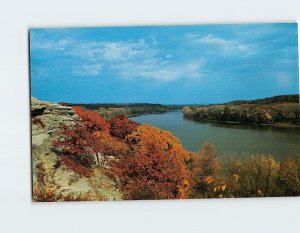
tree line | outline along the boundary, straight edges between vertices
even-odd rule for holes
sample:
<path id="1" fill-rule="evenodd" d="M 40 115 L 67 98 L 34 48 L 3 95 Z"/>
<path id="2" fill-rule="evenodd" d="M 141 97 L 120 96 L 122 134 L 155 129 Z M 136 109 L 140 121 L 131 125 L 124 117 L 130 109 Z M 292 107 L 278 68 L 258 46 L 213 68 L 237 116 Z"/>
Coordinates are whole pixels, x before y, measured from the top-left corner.
<path id="1" fill-rule="evenodd" d="M 198 106 L 184 107 L 183 109 L 184 117 L 190 119 L 196 120 L 215 121 L 223 121 L 244 123 L 257 124 L 263 124 L 296 126 L 300 125 L 300 118 L 299 95 L 292 95 L 290 96 L 280 96 L 258 100 L 250 101 L 238 101 L 230 102 L 226 104 L 221 104 L 202 106 Z"/>
<path id="2" fill-rule="evenodd" d="M 128 103 L 120 104 L 98 103 L 84 104 L 64 103 L 60 103 L 61 105 L 72 106 L 78 106 L 83 108 L 83 109 L 95 111 L 99 113 L 100 115 L 106 119 L 110 119 L 118 115 L 124 115 L 128 117 L 137 116 L 147 114 L 152 114 L 163 113 L 170 110 L 179 110 L 184 106 L 178 105 L 164 105 L 160 104 L 140 103 Z"/>

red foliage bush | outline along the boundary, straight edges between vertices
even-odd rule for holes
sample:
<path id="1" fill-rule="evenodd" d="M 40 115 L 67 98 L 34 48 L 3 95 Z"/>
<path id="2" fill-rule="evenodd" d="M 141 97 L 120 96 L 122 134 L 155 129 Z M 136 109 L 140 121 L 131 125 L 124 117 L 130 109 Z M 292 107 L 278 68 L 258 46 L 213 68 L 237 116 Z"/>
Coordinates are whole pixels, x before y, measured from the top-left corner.
<path id="1" fill-rule="evenodd" d="M 81 107 L 75 106 L 74 105 L 73 109 L 80 119 L 80 121 L 85 130 L 87 130 L 91 133 L 93 133 L 97 131 L 100 131 L 108 134 L 109 130 L 109 123 L 98 114 L 90 111 L 84 111 Z"/>
<path id="2" fill-rule="evenodd" d="M 67 168 L 71 169 L 77 173 L 86 177 L 90 177 L 94 174 L 93 173 L 91 169 L 86 167 L 81 164 L 77 163 L 75 160 L 68 158 L 70 157 L 65 156 L 61 156 L 60 158 L 63 163 L 64 163 Z"/>
<path id="3" fill-rule="evenodd" d="M 99 135 L 105 135 L 109 136 L 109 125 L 99 114 L 87 111 L 85 111 L 79 107 L 75 107 L 73 108 L 78 117 L 78 118 L 74 120 L 74 125 L 68 126 L 62 124 L 60 130 L 56 133 L 59 138 L 53 141 L 53 147 L 58 150 L 61 155 L 66 156 L 70 159 L 75 160 L 77 164 L 79 164 L 89 168 L 95 163 L 94 155 L 100 152 L 101 148 L 100 146 Z"/>
<path id="4" fill-rule="evenodd" d="M 103 166 L 107 162 L 107 158 L 110 156 L 112 156 L 116 158 L 120 158 L 120 157 L 124 156 L 129 153 L 129 150 L 128 145 L 121 141 L 109 135 L 98 134 L 98 138 L 97 151 L 101 154 L 103 159 L 102 164 Z"/>
<path id="5" fill-rule="evenodd" d="M 122 115 L 117 115 L 109 121 L 110 125 L 109 130 L 110 135 L 118 139 L 123 140 L 124 140 L 127 135 L 131 134 L 138 125 L 139 124 L 127 118 L 126 116 Z"/>
<path id="6" fill-rule="evenodd" d="M 93 138 L 89 132 L 79 125 L 75 124 L 77 125 L 71 126 L 62 125 L 61 128 L 57 133 L 59 137 L 58 139 L 53 141 L 52 145 L 56 149 L 63 155 L 67 156 L 87 167 L 91 167 L 94 163 L 93 155 L 95 153 L 93 148 L 95 143 L 95 138 Z"/>

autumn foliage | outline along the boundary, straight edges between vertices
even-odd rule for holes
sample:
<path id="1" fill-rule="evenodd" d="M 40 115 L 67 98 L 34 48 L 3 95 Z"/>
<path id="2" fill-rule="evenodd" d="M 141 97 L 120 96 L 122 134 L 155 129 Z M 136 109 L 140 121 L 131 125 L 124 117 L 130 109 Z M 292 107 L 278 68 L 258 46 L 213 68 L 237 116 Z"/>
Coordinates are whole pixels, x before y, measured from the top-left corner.
<path id="1" fill-rule="evenodd" d="M 128 154 L 120 158 L 116 166 L 118 171 L 121 183 L 121 187 L 124 193 L 126 199 L 171 199 L 186 198 L 189 192 L 189 176 L 185 161 L 189 159 L 189 155 L 183 148 L 178 139 L 169 132 L 165 131 L 145 125 L 142 125 L 137 127 L 135 131 L 126 137 L 126 143 L 131 147 L 131 153 Z"/>
<path id="2" fill-rule="evenodd" d="M 93 112 L 85 111 L 79 107 L 75 107 L 73 108 L 78 117 L 74 121 L 74 125 L 66 126 L 68 125 L 63 124 L 60 129 L 57 133 L 58 139 L 53 141 L 53 147 L 62 155 L 61 159 L 67 166 L 72 168 L 73 170 L 78 171 L 80 166 L 87 168 L 91 168 L 95 161 L 95 155 L 101 151 L 101 145 L 99 139 L 99 135 L 108 135 L 109 127 L 108 123 L 99 115 Z M 90 174 L 87 172 L 83 172 L 83 174 Z"/>
<path id="3" fill-rule="evenodd" d="M 82 128 L 90 133 L 94 133 L 98 131 L 108 134 L 109 130 L 109 123 L 98 114 L 94 112 L 90 111 L 84 111 L 81 107 L 75 106 L 72 108 L 79 117 L 78 121 L 76 122 L 80 121 Z"/>
<path id="4" fill-rule="evenodd" d="M 60 158 L 63 163 L 64 163 L 66 167 L 71 169 L 77 173 L 86 177 L 91 177 L 93 174 L 91 170 L 85 166 L 83 166 L 74 160 L 67 156 L 62 155 Z"/>
<path id="5" fill-rule="evenodd" d="M 300 162 L 299 160 L 291 159 L 287 159 L 280 164 L 280 168 L 278 174 L 278 184 L 281 188 L 282 194 L 286 196 L 296 196 L 300 195 Z"/>
<path id="6" fill-rule="evenodd" d="M 271 155 L 263 154 L 254 154 L 249 157 L 241 160 L 233 159 L 229 159 L 224 165 L 224 174 L 225 178 L 228 183 L 230 191 L 232 197 L 257 197 L 276 196 L 280 196 L 280 191 L 281 187 L 278 184 L 278 172 L 280 168 L 279 162 L 275 161 Z"/>
<path id="7" fill-rule="evenodd" d="M 222 193 L 216 192 L 222 190 L 223 192 L 226 187 L 225 183 L 220 179 L 221 169 L 221 164 L 217 158 L 217 152 L 214 146 L 208 142 L 204 142 L 199 153 L 191 153 L 191 161 L 190 159 L 189 164 L 191 175 L 192 188 L 191 197 L 194 198 L 202 198 L 217 197 Z"/>
<path id="8" fill-rule="evenodd" d="M 196 198 L 277 196 L 291 196 L 300 195 L 300 164 L 298 160 L 288 159 L 280 163 L 273 159 L 272 155 L 256 154 L 244 159 L 229 159 L 222 163 L 218 160 L 218 153 L 212 144 L 205 142 L 198 153 L 188 152 L 184 149 L 179 140 L 169 132 L 146 125 L 141 125 L 120 114 L 109 120 L 105 120 L 97 113 L 84 110 L 79 107 L 73 107 L 76 115 L 71 125 L 62 124 L 60 128 L 56 133 L 56 138 L 53 142 L 53 148 L 59 155 L 59 164 L 63 163 L 66 167 L 83 176 L 92 177 L 96 171 L 108 175 L 116 183 L 123 193 L 123 198 L 136 200 L 151 199 L 173 199 Z M 40 167 L 39 183 L 43 183 L 44 176 L 43 167 Z M 52 200 L 52 194 L 48 193 L 47 200 Z M 37 191 L 37 196 L 42 195 L 44 191 Z M 37 117 L 33 124 L 40 124 Z"/>
<path id="9" fill-rule="evenodd" d="M 189 160 L 189 153 L 184 150 L 178 139 L 169 132 L 165 131 L 146 125 L 140 125 L 123 116 L 119 115 L 108 121 L 104 119 L 96 113 L 85 111 L 79 107 L 73 107 L 74 110 L 78 117 L 74 120 L 74 124 L 69 126 L 63 125 L 57 133 L 57 140 L 53 141 L 53 146 L 60 154 L 61 161 L 69 168 L 82 175 L 90 177 L 96 164 L 110 169 L 118 178 L 119 185 L 124 194 L 124 199 L 165 199 L 186 198 L 189 193 L 190 184 L 186 161 Z"/>
<path id="10" fill-rule="evenodd" d="M 109 131 L 111 135 L 112 136 L 118 139 L 122 139 L 121 140 L 125 139 L 125 137 L 133 132 L 138 124 L 138 123 L 135 122 L 127 118 L 126 116 L 122 115 L 117 115 L 109 121 L 110 126 L 109 127 Z"/>

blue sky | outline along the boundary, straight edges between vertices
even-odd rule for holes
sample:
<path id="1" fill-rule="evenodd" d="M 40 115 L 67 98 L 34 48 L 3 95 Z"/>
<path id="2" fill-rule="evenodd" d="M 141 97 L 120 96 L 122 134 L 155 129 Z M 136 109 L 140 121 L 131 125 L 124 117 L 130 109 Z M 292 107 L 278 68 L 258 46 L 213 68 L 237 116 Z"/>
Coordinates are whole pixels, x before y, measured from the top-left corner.
<path id="1" fill-rule="evenodd" d="M 238 24 L 232 25 L 172 26 L 134 27 L 71 28 L 51 29 L 30 29 L 30 59 L 32 96 L 45 101 L 83 103 L 137 103 L 141 102 L 171 104 L 217 103 L 240 99 L 254 99 L 285 94 L 299 93 L 298 55 L 297 24 Z"/>

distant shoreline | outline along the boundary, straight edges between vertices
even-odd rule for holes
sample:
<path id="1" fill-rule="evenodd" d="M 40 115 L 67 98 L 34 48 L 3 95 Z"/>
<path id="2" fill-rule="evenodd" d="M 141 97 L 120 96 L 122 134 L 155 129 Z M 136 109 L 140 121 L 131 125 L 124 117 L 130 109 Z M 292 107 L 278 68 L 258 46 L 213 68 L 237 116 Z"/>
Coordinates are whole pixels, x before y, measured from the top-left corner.
<path id="1" fill-rule="evenodd" d="M 215 122 L 229 124 L 257 125 L 264 126 L 291 128 L 300 128 L 300 114 L 299 95 L 283 95 L 281 96 L 277 96 L 249 101 L 240 100 L 222 104 L 217 104 L 205 106 L 187 106 L 183 108 L 183 114 L 185 118 L 198 121 Z"/>
<path id="2" fill-rule="evenodd" d="M 248 122 L 229 121 L 213 120 L 208 120 L 194 119 L 188 118 L 184 116 L 183 116 L 185 119 L 201 123 L 214 123 L 228 125 L 245 125 L 261 127 L 269 127 L 284 128 L 288 129 L 289 128 L 295 128 L 300 129 L 300 125 L 284 124 L 260 124 Z"/>

